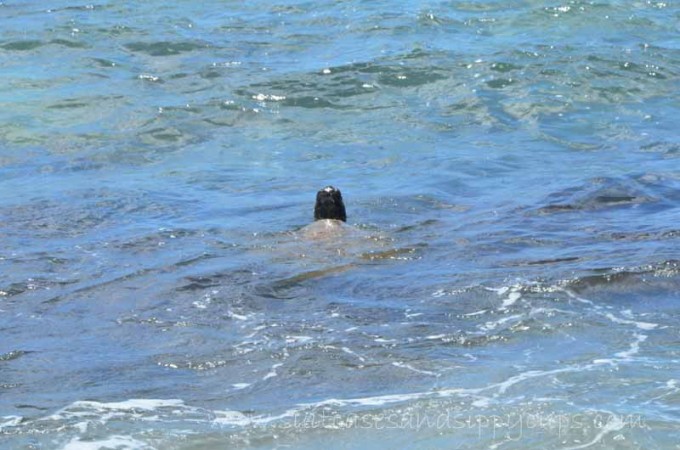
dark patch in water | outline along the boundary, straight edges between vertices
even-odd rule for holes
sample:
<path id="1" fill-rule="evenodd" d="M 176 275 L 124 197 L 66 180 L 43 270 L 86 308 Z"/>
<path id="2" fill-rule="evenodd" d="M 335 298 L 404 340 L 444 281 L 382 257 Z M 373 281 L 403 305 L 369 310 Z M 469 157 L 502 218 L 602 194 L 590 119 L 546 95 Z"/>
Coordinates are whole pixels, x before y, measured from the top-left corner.
<path id="1" fill-rule="evenodd" d="M 674 278 L 680 275 L 680 260 L 669 260 L 662 263 L 630 268 L 622 269 L 607 268 L 603 269 L 597 269 L 598 274 L 584 276 L 568 282 L 567 285 L 577 291 L 586 289 L 602 285 L 619 285 L 622 287 L 629 285 L 636 285 L 640 283 L 642 277 Z"/>
<path id="2" fill-rule="evenodd" d="M 322 277 L 346 271 L 354 267 L 352 263 L 339 266 L 331 267 L 324 269 L 314 270 L 302 273 L 280 281 L 276 283 L 276 287 L 286 287 L 293 286 L 308 280 Z"/>
<path id="3" fill-rule="evenodd" d="M 439 221 L 435 219 L 428 219 L 421 222 L 415 224 L 403 226 L 395 230 L 395 233 L 400 233 L 414 230 L 418 230 L 422 228 L 437 224 Z"/>
<path id="4" fill-rule="evenodd" d="M 546 265 L 555 264 L 580 261 L 582 259 L 579 257 L 565 257 L 561 258 L 557 258 L 520 262 L 513 265 L 522 266 Z"/>
<path id="5" fill-rule="evenodd" d="M 640 150 L 644 152 L 656 152 L 664 154 L 670 157 L 677 157 L 680 153 L 680 145 L 677 143 L 660 141 L 656 141 L 651 143 L 640 146 Z"/>
<path id="6" fill-rule="evenodd" d="M 40 47 L 44 45 L 44 42 L 37 40 L 24 40 L 20 41 L 15 41 L 4 44 L 1 46 L 4 50 L 13 51 L 28 51 L 33 50 Z"/>
<path id="7" fill-rule="evenodd" d="M 400 70 L 396 68 L 385 68 L 378 77 L 378 82 L 384 85 L 398 87 L 415 87 L 433 83 L 440 80 L 447 79 L 444 75 L 439 73 L 431 68 L 418 68 L 404 69 Z"/>
<path id="8" fill-rule="evenodd" d="M 671 231 L 653 232 L 615 232 L 603 235 L 604 238 L 620 241 L 628 241 L 632 242 L 639 241 L 656 240 L 675 239 L 680 237 L 680 230 L 669 230 Z"/>
<path id="9" fill-rule="evenodd" d="M 141 269 L 136 271 L 112 278 L 104 280 L 97 280 L 87 285 L 78 287 L 72 290 L 45 300 L 43 303 L 47 305 L 55 304 L 60 302 L 69 300 L 74 294 L 80 294 L 95 291 L 104 287 L 117 284 L 153 273 L 159 272 L 157 269 Z"/>
<path id="10" fill-rule="evenodd" d="M 361 259 L 371 261 L 394 260 L 412 260 L 419 259 L 417 247 L 404 247 L 406 248 L 393 248 L 388 250 L 367 252 L 360 255 Z M 418 247 L 426 247 L 428 244 L 422 244 Z"/>
<path id="11" fill-rule="evenodd" d="M 491 70 L 494 71 L 502 73 L 512 72 L 510 71 L 522 69 L 522 66 L 517 65 L 510 63 L 498 62 L 500 63 L 492 63 L 490 67 Z"/>
<path id="12" fill-rule="evenodd" d="M 637 201 L 639 197 L 624 195 L 601 195 L 595 197 L 594 200 L 595 203 L 600 203 L 608 205 L 611 204 L 628 203 L 632 203 Z"/>
<path id="13" fill-rule="evenodd" d="M 2 362 L 14 360 L 19 358 L 27 354 L 32 353 L 31 351 L 14 350 L 4 354 L 0 354 L 0 362 Z"/>
<path id="14" fill-rule="evenodd" d="M 548 214 L 573 211 L 578 209 L 576 206 L 568 204 L 552 204 L 544 207 L 539 208 L 537 211 L 538 214 Z"/>
<path id="15" fill-rule="evenodd" d="M 58 236 L 79 236 L 102 227 L 127 222 L 139 215 L 156 217 L 167 214 L 172 214 L 172 209 L 168 207 L 167 202 L 160 198 L 151 198 L 148 194 L 141 192 L 116 192 L 106 189 L 98 189 L 75 193 L 69 202 L 40 199 L 16 206 L 0 207 L 0 214 L 5 215 L 12 218 L 12 227 L 10 231 L 13 235 L 22 235 L 30 232 L 32 238 L 50 238 Z M 0 222 L 0 227 L 5 227 L 4 223 Z"/>
<path id="16" fill-rule="evenodd" d="M 253 281 L 255 275 L 252 271 L 246 270 L 236 270 L 227 272 L 202 275 L 196 275 L 188 276 L 183 279 L 188 282 L 174 289 L 177 292 L 191 292 L 209 289 L 216 287 L 232 287 L 245 285 Z"/>
<path id="17" fill-rule="evenodd" d="M 72 109 L 81 108 L 89 106 L 89 104 L 84 102 L 78 101 L 74 99 L 69 99 L 62 102 L 47 106 L 48 109 Z"/>
<path id="18" fill-rule="evenodd" d="M 215 278 L 198 276 L 199 277 L 186 277 L 189 283 L 177 288 L 176 291 L 190 291 L 203 290 L 212 287 L 220 286 L 219 280 Z"/>
<path id="19" fill-rule="evenodd" d="M 49 42 L 52 44 L 59 45 L 64 47 L 73 48 L 77 48 L 81 49 L 90 47 L 86 44 L 81 42 L 68 40 L 64 39 L 54 39 Z"/>
<path id="20" fill-rule="evenodd" d="M 91 58 L 92 61 L 96 63 L 99 67 L 115 67 L 119 65 L 118 63 L 108 59 L 102 58 Z"/>
<path id="21" fill-rule="evenodd" d="M 515 80 L 511 78 L 498 78 L 500 79 L 495 79 L 487 81 L 486 84 L 489 87 L 495 89 L 502 89 L 511 85 L 515 83 Z"/>
<path id="22" fill-rule="evenodd" d="M 647 193 L 647 188 L 638 180 L 617 180 L 604 178 L 591 180 L 590 184 L 569 189 L 552 194 L 547 198 L 565 198 L 566 202 L 553 203 L 537 208 L 534 213 L 540 215 L 544 215 L 563 212 L 584 211 L 594 211 L 620 207 L 626 207 L 659 202 L 658 198 Z"/>
<path id="23" fill-rule="evenodd" d="M 431 65 L 430 59 L 433 55 L 423 52 L 415 51 L 410 54 L 368 63 L 355 63 L 331 67 L 321 72 L 294 75 L 272 80 L 266 83 L 254 83 L 245 88 L 237 89 L 236 93 L 251 100 L 256 99 L 259 94 L 275 95 L 281 98 L 276 103 L 282 106 L 313 108 L 347 109 L 355 107 L 346 103 L 349 98 L 375 95 L 382 86 L 400 88 L 410 88 L 423 86 L 450 78 L 451 74 L 445 68 Z M 210 77 L 220 76 L 213 67 L 208 72 Z M 378 104 L 372 108 L 381 108 Z M 404 60 L 409 63 L 404 65 Z"/>
<path id="24" fill-rule="evenodd" d="M 134 42 L 123 45 L 125 48 L 133 52 L 145 53 L 151 56 L 170 56 L 205 48 L 209 46 L 203 43 L 187 42 L 174 42 L 162 41 L 160 42 Z"/>
<path id="25" fill-rule="evenodd" d="M 29 289 L 27 283 L 12 283 L 7 287 L 3 288 L 0 292 L 2 297 L 10 297 L 21 294 L 25 292 Z"/>
<path id="26" fill-rule="evenodd" d="M 54 288 L 58 288 L 65 287 L 72 284 L 77 283 L 77 280 L 57 281 L 51 279 L 41 278 L 32 278 L 27 281 L 11 283 L 8 287 L 0 288 L 0 299 L 4 297 L 11 297 L 23 294 L 27 292 L 36 291 L 45 291 Z"/>

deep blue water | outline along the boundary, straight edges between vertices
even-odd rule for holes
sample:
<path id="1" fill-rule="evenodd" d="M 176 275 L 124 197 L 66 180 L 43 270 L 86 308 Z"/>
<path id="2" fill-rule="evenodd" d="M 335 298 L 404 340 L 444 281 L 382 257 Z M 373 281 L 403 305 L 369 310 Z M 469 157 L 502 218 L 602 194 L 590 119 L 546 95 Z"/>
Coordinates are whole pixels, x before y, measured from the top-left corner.
<path id="1" fill-rule="evenodd" d="M 100 2 L 25 0 L 0 3 L 0 447 L 89 449 L 312 448 L 583 448 L 668 449 L 680 442 L 680 225 L 680 7 L 673 1 L 462 1 Z M 332 183 L 343 191 L 349 216 L 345 233 L 312 238 L 308 232 L 316 190 Z"/>

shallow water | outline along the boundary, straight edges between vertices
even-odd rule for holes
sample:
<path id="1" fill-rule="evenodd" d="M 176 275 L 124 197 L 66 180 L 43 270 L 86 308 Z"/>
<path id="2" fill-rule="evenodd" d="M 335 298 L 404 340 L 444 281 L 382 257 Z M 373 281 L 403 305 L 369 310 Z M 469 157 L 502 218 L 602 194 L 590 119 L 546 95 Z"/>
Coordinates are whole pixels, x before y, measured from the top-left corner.
<path id="1" fill-rule="evenodd" d="M 672 2 L 630 1 L 544 3 L 531 1 L 325 2 L 89 2 L 0 2 L 0 240 L 0 446 L 10 448 L 397 448 L 409 443 L 409 448 L 676 448 L 680 437 L 679 263 L 680 145 L 677 128 L 680 63 L 680 8 Z M 342 189 L 353 231 L 333 239 L 311 239 L 299 230 L 310 222 L 315 191 L 329 183 Z"/>

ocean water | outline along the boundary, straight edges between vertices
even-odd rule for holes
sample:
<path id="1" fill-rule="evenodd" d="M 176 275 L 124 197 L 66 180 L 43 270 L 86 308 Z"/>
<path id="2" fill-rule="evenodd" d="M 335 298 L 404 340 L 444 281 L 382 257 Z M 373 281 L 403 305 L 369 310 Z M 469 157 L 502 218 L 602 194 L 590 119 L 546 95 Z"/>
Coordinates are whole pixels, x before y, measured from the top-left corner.
<path id="1" fill-rule="evenodd" d="M 0 447 L 31 449 L 385 448 L 544 449 L 678 449 L 680 440 L 680 81 L 680 6 L 675 1 L 370 1 L 350 0 L 215 2 L 186 1 L 10 0 L 0 4 Z M 312 237 L 301 228 L 311 223 L 315 192 L 329 183 L 343 190 L 349 218 L 346 233 Z"/>

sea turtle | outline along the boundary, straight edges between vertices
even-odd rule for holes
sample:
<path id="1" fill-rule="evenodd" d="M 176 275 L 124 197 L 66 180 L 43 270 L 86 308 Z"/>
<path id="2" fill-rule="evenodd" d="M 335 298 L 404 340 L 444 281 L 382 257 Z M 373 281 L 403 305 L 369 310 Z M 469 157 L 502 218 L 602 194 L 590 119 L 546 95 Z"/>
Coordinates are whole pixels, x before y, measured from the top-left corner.
<path id="1" fill-rule="evenodd" d="M 306 226 L 300 230 L 303 237 L 313 239 L 337 238 L 356 230 L 346 225 L 346 211 L 341 192 L 340 190 L 332 186 L 328 186 L 317 192 L 316 201 L 314 209 L 314 222 Z"/>
<path id="2" fill-rule="evenodd" d="M 346 223 L 346 211 L 340 190 L 332 186 L 328 186 L 317 192 L 314 214 L 314 220 L 338 220 Z"/>
<path id="3" fill-rule="evenodd" d="M 357 228 L 346 223 L 347 215 L 342 195 L 339 189 L 332 186 L 328 186 L 317 192 L 313 222 L 297 230 L 287 232 L 281 235 L 282 239 L 277 242 L 274 260 L 295 267 L 294 274 L 276 282 L 276 289 L 293 286 L 300 282 L 350 270 L 364 264 L 386 260 L 409 260 L 415 258 L 416 247 L 394 247 L 395 239 L 374 229 L 362 227 Z"/>

